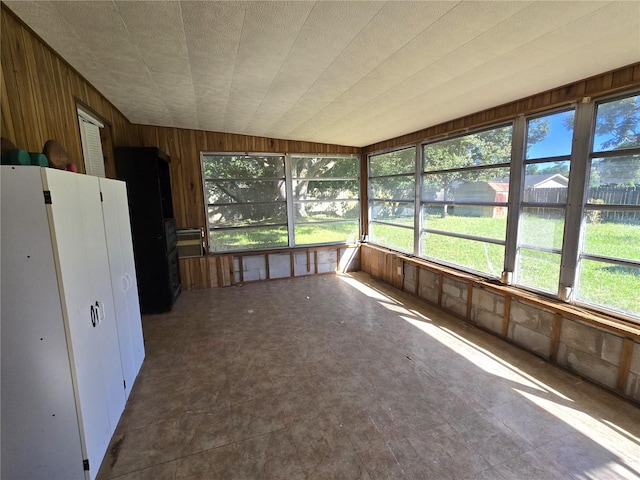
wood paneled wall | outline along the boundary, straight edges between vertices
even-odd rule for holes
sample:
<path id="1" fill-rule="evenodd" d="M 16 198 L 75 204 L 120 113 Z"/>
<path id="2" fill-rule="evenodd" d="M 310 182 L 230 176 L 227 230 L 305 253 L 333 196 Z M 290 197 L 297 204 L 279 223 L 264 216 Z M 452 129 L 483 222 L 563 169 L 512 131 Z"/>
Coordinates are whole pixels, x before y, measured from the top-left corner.
<path id="1" fill-rule="evenodd" d="M 527 115 L 569 104 L 581 100 L 586 97 L 595 97 L 609 94 L 633 88 L 640 88 L 640 62 L 628 66 L 531 96 L 424 129 L 367 146 L 363 148 L 363 154 L 366 155 L 373 152 L 405 145 L 452 133 L 458 132 L 514 119 L 519 115 Z"/>
<path id="2" fill-rule="evenodd" d="M 234 134 L 152 126 L 139 126 L 140 137 L 143 146 L 159 147 L 171 157 L 171 178 L 175 217 L 178 228 L 199 227 L 206 229 L 206 224 L 202 172 L 200 161 L 200 152 L 249 152 L 272 153 L 312 153 L 335 154 L 361 154 L 361 148 L 344 146 L 314 143 Z M 198 258 L 181 260 L 182 283 L 185 288 L 207 288 L 218 284 L 211 281 L 212 275 L 210 262 Z"/>
<path id="3" fill-rule="evenodd" d="M 101 94 L 2 4 L 0 14 L 2 38 L 0 43 L 1 53 L 1 135 L 13 141 L 18 148 L 33 152 L 41 152 L 46 140 L 57 139 L 66 149 L 72 162 L 76 164 L 80 172 L 85 172 L 76 107 L 76 99 L 87 106 L 107 123 L 113 143 L 120 145 L 139 145 L 138 128 L 133 125 Z M 112 158 L 107 158 L 106 171 L 112 177 L 115 171 L 112 164 Z"/>

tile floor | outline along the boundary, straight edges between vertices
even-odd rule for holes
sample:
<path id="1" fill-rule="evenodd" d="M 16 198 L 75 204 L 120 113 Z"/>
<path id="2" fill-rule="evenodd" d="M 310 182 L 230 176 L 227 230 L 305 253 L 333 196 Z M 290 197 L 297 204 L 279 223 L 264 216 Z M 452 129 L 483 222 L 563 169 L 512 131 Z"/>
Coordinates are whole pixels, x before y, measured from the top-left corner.
<path id="1" fill-rule="evenodd" d="M 99 480 L 182 479 L 534 479 L 574 478 L 579 479 L 640 478 L 640 408 L 381 283 L 361 273 L 350 276 L 318 276 L 219 289 L 184 292 L 171 313 L 143 318 L 147 356 L 99 474 Z"/>

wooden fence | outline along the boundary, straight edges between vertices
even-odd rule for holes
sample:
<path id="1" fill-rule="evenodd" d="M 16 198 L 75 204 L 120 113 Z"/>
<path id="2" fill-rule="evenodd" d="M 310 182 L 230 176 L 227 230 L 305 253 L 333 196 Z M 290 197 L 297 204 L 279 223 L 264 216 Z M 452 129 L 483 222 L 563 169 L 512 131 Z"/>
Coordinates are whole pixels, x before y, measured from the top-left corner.
<path id="1" fill-rule="evenodd" d="M 613 205 L 640 206 L 640 185 L 624 187 L 625 186 L 617 186 L 604 185 L 595 187 L 589 187 L 587 191 L 587 199 L 590 204 L 603 205 Z M 567 200 L 567 188 L 531 188 L 525 189 L 523 199 L 526 202 L 542 204 L 565 204 Z M 598 216 L 599 221 L 611 222 L 620 221 L 624 222 L 631 221 L 640 221 L 640 211 L 599 211 Z M 541 206 L 542 207 L 529 207 L 527 211 L 543 216 L 551 217 L 564 215 L 564 211 Z"/>

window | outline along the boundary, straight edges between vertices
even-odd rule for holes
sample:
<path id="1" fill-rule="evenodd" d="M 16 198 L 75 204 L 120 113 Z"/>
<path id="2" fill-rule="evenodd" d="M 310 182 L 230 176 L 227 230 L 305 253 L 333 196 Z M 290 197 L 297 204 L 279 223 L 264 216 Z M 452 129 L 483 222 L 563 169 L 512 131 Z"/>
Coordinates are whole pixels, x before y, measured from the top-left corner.
<path id="1" fill-rule="evenodd" d="M 337 156 L 242 154 L 206 154 L 202 155 L 203 175 L 206 201 L 210 251 L 214 253 L 243 250 L 290 247 L 302 245 L 355 241 L 359 236 L 360 203 L 359 198 L 359 156 Z"/>
<path id="2" fill-rule="evenodd" d="M 291 163 L 294 221 L 294 233 L 295 245 L 304 245 L 337 242 L 357 241 L 359 234 L 360 205 L 359 196 L 359 157 L 291 156 Z"/>
<path id="3" fill-rule="evenodd" d="M 582 242 L 579 260 L 576 299 L 582 302 L 598 305 L 616 311 L 640 317 L 640 95 L 599 103 L 596 108 L 595 125 L 590 150 L 582 225 Z"/>
<path id="4" fill-rule="evenodd" d="M 421 205 L 420 255 L 429 258 L 496 277 L 501 275 L 503 269 L 508 205 L 512 132 L 512 126 L 508 125 L 480 132 L 423 145 L 423 163 Z"/>
<path id="5" fill-rule="evenodd" d="M 640 94 L 635 94 L 593 102 L 580 102 L 574 106 L 515 119 L 513 123 L 413 146 L 387 153 L 374 153 L 369 155 L 369 241 L 487 277 L 494 277 L 530 290 L 615 313 L 640 321 L 640 151 Z M 419 197 L 414 193 L 419 179 Z"/>
<path id="6" fill-rule="evenodd" d="M 369 237 L 370 241 L 398 250 L 413 253 L 414 249 L 415 195 L 415 181 L 416 147 L 404 149 L 372 156 L 369 157 Z"/>
<path id="7" fill-rule="evenodd" d="M 558 291 L 565 217 L 573 134 L 574 109 L 529 119 L 526 128 L 526 149 L 523 168 L 524 172 L 523 191 L 519 223 L 517 258 L 515 274 L 517 284 L 554 294 Z"/>
<path id="8" fill-rule="evenodd" d="M 204 154 L 203 159 L 203 172 L 209 231 L 210 252 L 219 252 L 260 248 L 288 247 L 287 198 L 285 184 L 285 173 L 284 156 L 252 155 L 214 155 Z"/>
<path id="9" fill-rule="evenodd" d="M 79 108 L 77 109 L 82 148 L 86 174 L 101 177 L 106 177 L 105 170 L 104 159 L 100 134 L 100 128 L 104 128 L 103 124 L 91 115 Z"/>

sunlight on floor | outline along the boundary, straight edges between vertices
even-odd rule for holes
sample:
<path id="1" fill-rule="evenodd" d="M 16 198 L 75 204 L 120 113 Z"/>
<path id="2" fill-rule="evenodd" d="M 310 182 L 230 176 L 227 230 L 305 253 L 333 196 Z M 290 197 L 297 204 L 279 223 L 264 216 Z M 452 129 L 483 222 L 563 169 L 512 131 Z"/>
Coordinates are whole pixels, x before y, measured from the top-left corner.
<path id="1" fill-rule="evenodd" d="M 398 301 L 368 286 L 355 279 L 347 274 L 338 275 L 338 278 L 360 292 L 369 297 L 382 302 L 393 304 L 397 304 L 401 305 L 401 302 Z"/>
<path id="2" fill-rule="evenodd" d="M 475 344 L 448 328 L 437 324 L 419 311 L 407 308 L 397 300 L 348 276 L 339 276 L 341 280 L 360 292 L 377 301 L 382 306 L 433 339 L 452 350 L 475 366 L 491 374 L 521 385 L 522 390 L 513 386 L 513 390 L 537 407 L 545 411 L 613 454 L 618 458 L 620 463 L 609 462 L 606 467 L 609 472 L 614 471 L 623 478 L 636 478 L 640 473 L 627 463 L 636 464 L 640 450 L 640 439 L 612 422 L 598 418 L 577 408 L 575 401 L 487 350 Z M 602 471 L 598 468 L 582 472 L 585 478 L 601 478 Z"/>
<path id="3" fill-rule="evenodd" d="M 350 247 L 344 249 L 339 261 L 340 268 L 337 272 L 341 271 L 345 272 L 350 270 L 355 259 L 356 255 L 358 252 L 358 246 Z"/>

